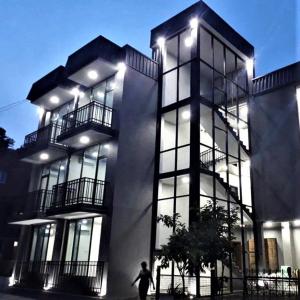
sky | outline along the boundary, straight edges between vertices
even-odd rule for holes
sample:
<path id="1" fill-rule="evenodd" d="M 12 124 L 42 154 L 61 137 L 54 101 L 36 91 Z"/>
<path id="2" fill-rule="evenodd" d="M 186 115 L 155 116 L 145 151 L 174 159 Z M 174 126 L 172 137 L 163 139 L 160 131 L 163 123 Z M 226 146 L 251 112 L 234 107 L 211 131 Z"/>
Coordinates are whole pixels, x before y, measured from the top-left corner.
<path id="1" fill-rule="evenodd" d="M 24 101 L 33 83 L 59 65 L 64 65 L 69 55 L 99 35 L 103 35 L 121 46 L 127 43 L 148 55 L 152 55 L 149 48 L 150 30 L 197 1 L 188 0 L 51 0 L 0 0 L 0 36 L 1 42 L 0 53 L 0 127 L 7 129 L 7 135 L 16 140 L 15 148 L 19 147 L 23 142 L 25 135 L 36 130 L 38 122 L 37 107 L 28 101 Z M 255 67 L 257 76 L 267 73 L 276 69 L 300 60 L 300 0 L 205 0 L 207 4 L 255 47 Z M 2 107 L 18 101 L 17 105 L 6 111 L 1 111 Z"/>

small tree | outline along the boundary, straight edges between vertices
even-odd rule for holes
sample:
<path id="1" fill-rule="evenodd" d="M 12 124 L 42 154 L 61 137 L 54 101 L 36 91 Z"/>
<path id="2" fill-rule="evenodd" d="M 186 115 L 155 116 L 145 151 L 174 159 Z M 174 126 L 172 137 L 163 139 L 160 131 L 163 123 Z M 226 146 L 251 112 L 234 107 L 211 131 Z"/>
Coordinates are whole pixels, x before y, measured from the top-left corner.
<path id="1" fill-rule="evenodd" d="M 0 151 L 3 150 L 7 150 L 9 148 L 13 147 L 14 143 L 14 140 L 7 136 L 6 134 L 6 130 L 4 128 L 0 127 Z"/>
<path id="2" fill-rule="evenodd" d="M 199 283 L 200 272 L 204 272 L 205 268 L 211 268 L 212 272 L 212 284 L 214 281 L 214 268 L 217 260 L 224 261 L 232 252 L 232 242 L 235 238 L 229 229 L 235 226 L 238 220 L 237 208 L 229 211 L 222 206 L 215 205 L 211 202 L 198 210 L 194 211 L 193 218 L 188 229 L 185 224 L 179 221 L 180 214 L 176 214 L 172 217 L 165 215 L 158 216 L 158 222 L 162 221 L 165 226 L 174 228 L 173 232 L 170 236 L 167 244 L 163 245 L 159 257 L 162 261 L 162 268 L 168 267 L 170 261 L 174 261 L 182 278 L 183 290 L 185 289 L 185 284 L 184 277 L 187 272 L 195 274 L 197 279 L 198 287 Z M 196 294 L 199 296 L 199 289 Z"/>

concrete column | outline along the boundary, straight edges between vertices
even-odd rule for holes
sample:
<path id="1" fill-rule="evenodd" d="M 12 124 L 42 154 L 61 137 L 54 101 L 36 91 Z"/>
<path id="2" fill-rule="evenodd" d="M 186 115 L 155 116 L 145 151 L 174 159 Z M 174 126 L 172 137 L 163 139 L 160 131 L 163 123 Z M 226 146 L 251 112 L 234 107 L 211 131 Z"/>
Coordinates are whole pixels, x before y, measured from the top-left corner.
<path id="1" fill-rule="evenodd" d="M 282 235 L 282 248 L 284 261 L 284 265 L 291 266 L 293 265 L 292 252 L 292 239 L 290 226 L 289 222 L 283 222 L 281 223 L 282 227 L 281 231 Z"/>

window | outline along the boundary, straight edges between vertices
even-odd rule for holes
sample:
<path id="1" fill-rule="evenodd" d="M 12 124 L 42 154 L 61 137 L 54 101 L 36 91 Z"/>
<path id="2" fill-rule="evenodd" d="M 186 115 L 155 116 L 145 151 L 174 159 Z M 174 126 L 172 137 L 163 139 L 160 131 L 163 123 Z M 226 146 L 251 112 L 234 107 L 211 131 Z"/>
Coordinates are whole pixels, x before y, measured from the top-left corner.
<path id="1" fill-rule="evenodd" d="M 0 184 L 6 184 L 7 180 L 7 172 L 3 170 L 0 170 Z"/>

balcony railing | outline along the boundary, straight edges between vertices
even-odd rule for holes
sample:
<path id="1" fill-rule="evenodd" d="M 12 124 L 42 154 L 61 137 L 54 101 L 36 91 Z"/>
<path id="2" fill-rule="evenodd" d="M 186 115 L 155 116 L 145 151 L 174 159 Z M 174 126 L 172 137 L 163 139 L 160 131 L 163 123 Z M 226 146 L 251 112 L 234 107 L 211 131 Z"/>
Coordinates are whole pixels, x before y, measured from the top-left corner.
<path id="1" fill-rule="evenodd" d="M 113 109 L 98 102 L 94 101 L 73 111 L 63 116 L 61 135 L 65 133 L 72 129 L 77 128 L 81 126 L 89 123 L 93 123 L 101 125 L 108 127 L 111 127 L 112 115 Z"/>
<path id="2" fill-rule="evenodd" d="M 101 291 L 103 274 L 104 262 L 100 261 L 32 261 L 28 262 L 21 262 L 16 264 L 16 270 L 19 270 L 20 276 L 20 280 L 16 285 L 27 287 L 43 289 L 41 288 L 63 290 L 67 293 L 69 288 L 72 293 L 77 288 L 86 294 L 92 294 L 94 293 L 99 294 Z"/>
<path id="3" fill-rule="evenodd" d="M 82 178 L 55 185 L 53 188 L 53 194 L 50 206 L 50 209 L 67 207 L 75 205 L 82 204 L 96 206 L 103 206 L 104 191 L 105 187 L 105 182 L 100 180 L 96 180 L 89 178 Z"/>
<path id="4" fill-rule="evenodd" d="M 61 127 L 60 125 L 55 123 L 51 123 L 51 124 L 41 128 L 36 131 L 25 136 L 24 145 L 25 148 L 33 146 L 37 144 L 47 144 L 51 143 L 53 144 L 57 143 L 57 136 L 60 135 L 61 131 Z"/>

